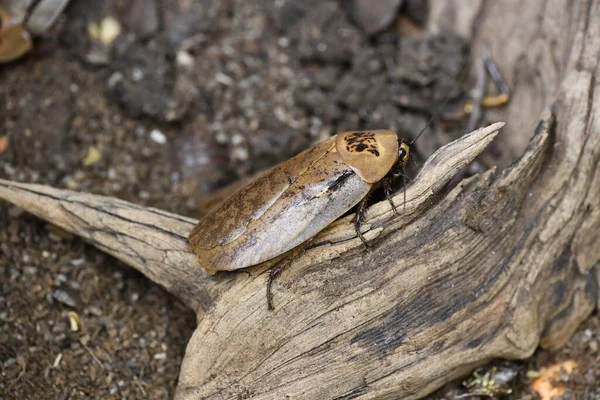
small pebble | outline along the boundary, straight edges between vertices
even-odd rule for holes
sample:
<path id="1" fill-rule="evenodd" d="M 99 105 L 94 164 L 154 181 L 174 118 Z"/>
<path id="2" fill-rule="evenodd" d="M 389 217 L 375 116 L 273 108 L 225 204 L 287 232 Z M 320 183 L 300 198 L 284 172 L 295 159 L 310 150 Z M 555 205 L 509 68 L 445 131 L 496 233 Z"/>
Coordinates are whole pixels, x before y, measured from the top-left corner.
<path id="1" fill-rule="evenodd" d="M 191 56 L 189 52 L 182 50 L 181 50 L 177 52 L 176 57 L 176 62 L 178 66 L 186 68 L 190 68 L 193 67 L 195 62 L 193 57 Z"/>
<path id="2" fill-rule="evenodd" d="M 141 81 L 144 77 L 145 74 L 144 73 L 141 68 L 135 67 L 132 72 L 132 80 L 136 82 L 137 82 Z"/>
<path id="3" fill-rule="evenodd" d="M 94 146 L 90 146 L 88 149 L 87 155 L 86 156 L 82 162 L 82 166 L 86 167 L 90 166 L 98 162 L 102 159 L 102 155 L 98 148 Z"/>
<path id="4" fill-rule="evenodd" d="M 118 176 L 118 175 L 115 169 L 113 168 L 109 168 L 107 172 L 108 178 L 110 180 L 116 180 Z"/>
<path id="5" fill-rule="evenodd" d="M 24 209 L 21 208 L 16 206 L 12 206 L 14 207 L 10 207 L 8 213 L 11 218 L 17 218 L 23 214 L 24 213 Z"/>
<path id="6" fill-rule="evenodd" d="M 29 275 L 35 275 L 37 273 L 38 269 L 38 268 L 31 266 L 26 266 L 24 269 L 25 273 Z"/>
<path id="7" fill-rule="evenodd" d="M 78 267 L 84 264 L 85 263 L 85 259 L 84 257 L 80 257 L 82 258 L 72 260 L 71 259 L 70 264 L 76 267 Z"/>
<path id="8" fill-rule="evenodd" d="M 60 303 L 73 308 L 77 307 L 80 301 L 76 298 L 76 294 L 61 288 L 57 288 L 52 291 L 52 297 Z"/>
<path id="9" fill-rule="evenodd" d="M 109 78 L 107 82 L 109 88 L 112 88 L 122 81 L 124 77 L 122 73 L 120 72 L 114 72 Z"/>
<path id="10" fill-rule="evenodd" d="M 283 48 L 285 48 L 289 46 L 290 42 L 288 38 L 286 37 L 282 37 L 278 39 L 278 45 Z"/>
<path id="11" fill-rule="evenodd" d="M 231 139 L 231 144 L 235 146 L 237 146 L 241 145 L 244 141 L 245 140 L 243 136 L 239 134 L 235 134 Z"/>
<path id="12" fill-rule="evenodd" d="M 89 24 L 88 29 L 88 33 L 93 39 L 98 40 L 104 44 L 104 45 L 108 45 L 114 41 L 121 33 L 121 26 L 119 22 L 114 18 L 110 16 L 106 16 L 99 24 L 93 23 Z"/>
<path id="13" fill-rule="evenodd" d="M 231 86 L 234 82 L 232 78 L 227 75 L 224 74 L 220 72 L 215 75 L 215 80 L 220 83 L 226 86 Z"/>
<path id="14" fill-rule="evenodd" d="M 167 141 L 167 139 L 165 135 L 159 130 L 157 129 L 153 129 L 150 134 L 150 138 L 156 143 L 161 145 L 166 143 Z"/>

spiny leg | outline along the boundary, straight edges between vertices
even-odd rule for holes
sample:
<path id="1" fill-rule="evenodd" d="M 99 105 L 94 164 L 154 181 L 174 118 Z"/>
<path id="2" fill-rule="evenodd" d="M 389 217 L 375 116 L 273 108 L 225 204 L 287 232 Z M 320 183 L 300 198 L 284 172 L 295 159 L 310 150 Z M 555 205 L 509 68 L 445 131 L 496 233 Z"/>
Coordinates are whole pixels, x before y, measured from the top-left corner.
<path id="1" fill-rule="evenodd" d="M 305 251 L 308 246 L 312 243 L 313 239 L 312 238 L 307 241 L 293 250 L 287 257 L 278 264 L 270 269 L 269 274 L 267 281 L 266 293 L 268 309 L 270 310 L 274 310 L 272 299 L 272 284 L 275 278 L 281 274 L 282 270 L 291 264 L 292 260 L 298 256 Z"/>
<path id="2" fill-rule="evenodd" d="M 387 200 L 391 203 L 392 208 L 396 215 L 400 215 L 397 209 L 393 203 L 393 198 L 392 200 L 391 193 L 392 189 L 391 186 L 394 179 L 398 177 L 403 177 L 403 196 L 404 194 L 403 212 L 407 211 L 406 210 L 406 192 L 407 182 L 411 180 L 409 176 L 407 176 L 406 171 L 406 165 L 402 165 L 402 173 L 398 170 L 393 172 L 393 176 L 388 176 L 383 179 L 383 185 L 385 193 Z"/>
<path id="3" fill-rule="evenodd" d="M 396 215 L 400 215 L 395 205 L 391 196 L 392 188 L 392 178 L 390 177 L 385 177 L 383 180 L 383 185 L 386 198 L 391 206 L 392 209 Z"/>
<path id="4" fill-rule="evenodd" d="M 365 246 L 368 251 L 370 246 L 362 234 L 360 229 L 366 209 L 366 206 L 369 198 L 369 194 L 363 198 L 359 204 L 357 211 L 353 220 L 354 227 L 357 234 Z"/>
<path id="5" fill-rule="evenodd" d="M 403 212 L 406 213 L 406 190 L 407 182 L 406 169 L 406 165 L 403 165 L 403 171 L 402 175 L 403 179 L 403 194 L 404 198 L 403 205 Z"/>

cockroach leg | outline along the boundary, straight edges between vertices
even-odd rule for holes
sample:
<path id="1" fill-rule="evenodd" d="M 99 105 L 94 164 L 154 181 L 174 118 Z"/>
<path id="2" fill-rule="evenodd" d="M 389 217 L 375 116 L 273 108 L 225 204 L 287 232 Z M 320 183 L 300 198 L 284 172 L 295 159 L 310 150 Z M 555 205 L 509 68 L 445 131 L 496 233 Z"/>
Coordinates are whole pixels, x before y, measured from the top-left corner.
<path id="1" fill-rule="evenodd" d="M 404 163 L 403 168 L 403 175 L 402 173 L 403 179 L 403 195 L 404 199 L 403 204 L 403 212 L 406 213 L 406 193 L 407 179 L 406 170 L 406 166 Z"/>
<path id="2" fill-rule="evenodd" d="M 280 275 L 283 270 L 284 269 L 291 264 L 292 260 L 296 258 L 306 250 L 313 241 L 313 237 L 291 251 L 291 253 L 283 260 L 281 262 L 270 269 L 269 274 L 267 281 L 266 293 L 268 309 L 270 310 L 274 310 L 272 299 L 272 284 L 276 277 Z"/>
<path id="3" fill-rule="evenodd" d="M 407 182 L 411 180 L 406 171 L 406 165 L 402 165 L 401 170 L 398 168 L 393 171 L 392 172 L 391 176 L 386 176 L 383 181 L 383 184 L 386 197 L 390 203 L 396 215 L 400 215 L 394 205 L 392 201 L 391 195 L 391 184 L 394 178 L 401 177 L 403 178 L 403 193 L 404 197 L 403 206 L 403 212 L 407 211 L 406 210 L 406 192 Z"/>
<path id="4" fill-rule="evenodd" d="M 362 234 L 360 229 L 366 209 L 366 206 L 368 201 L 369 195 L 364 197 L 359 204 L 357 211 L 353 220 L 353 223 L 357 234 L 365 246 L 368 251 L 370 246 Z"/>
<path id="5" fill-rule="evenodd" d="M 392 209 L 396 215 L 400 215 L 395 205 L 391 196 L 392 188 L 392 178 L 390 177 L 385 177 L 383 180 L 383 185 L 386 198 L 390 204 Z"/>

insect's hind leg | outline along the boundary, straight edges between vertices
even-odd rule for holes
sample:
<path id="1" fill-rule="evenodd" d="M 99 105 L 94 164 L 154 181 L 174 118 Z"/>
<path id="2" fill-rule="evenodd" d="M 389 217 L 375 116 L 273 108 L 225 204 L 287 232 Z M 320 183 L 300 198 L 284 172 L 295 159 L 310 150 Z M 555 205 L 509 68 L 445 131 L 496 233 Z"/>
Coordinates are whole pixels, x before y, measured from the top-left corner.
<path id="1" fill-rule="evenodd" d="M 356 232 L 358 236 L 361 240 L 365 246 L 368 251 L 369 249 L 369 245 L 361 232 L 360 228 L 363 221 L 364 216 L 369 198 L 369 195 L 368 195 L 360 201 L 358 208 L 354 217 L 353 222 Z"/>
<path id="2" fill-rule="evenodd" d="M 294 259 L 306 250 L 308 246 L 312 243 L 313 239 L 312 238 L 302 244 L 291 251 L 291 253 L 280 262 L 269 270 L 269 275 L 267 279 L 266 293 L 268 309 L 270 310 L 274 310 L 272 298 L 272 284 L 276 277 L 280 275 L 283 270 L 284 269 L 291 264 L 292 260 Z"/>

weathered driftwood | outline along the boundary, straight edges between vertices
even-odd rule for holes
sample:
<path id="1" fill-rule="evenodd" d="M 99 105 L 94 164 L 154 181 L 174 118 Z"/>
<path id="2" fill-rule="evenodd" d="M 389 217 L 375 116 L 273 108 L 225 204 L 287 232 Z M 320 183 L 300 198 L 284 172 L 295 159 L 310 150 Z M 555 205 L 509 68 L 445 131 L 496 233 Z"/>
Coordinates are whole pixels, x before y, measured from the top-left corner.
<path id="1" fill-rule="evenodd" d="M 570 3 L 573 9 L 564 14 L 572 22 L 556 63 L 561 82 L 552 107 L 544 111 L 528 147 L 518 161 L 500 173 L 489 171 L 448 188 L 449 180 L 493 139 L 501 125 L 490 126 L 443 147 L 426 163 L 407 192 L 406 212 L 397 218 L 384 201 L 369 208 L 365 236 L 376 244 L 371 252 L 365 252 L 347 218 L 338 221 L 315 239 L 314 246 L 291 264 L 274 284 L 275 312 L 268 311 L 265 302 L 265 266 L 212 278 L 199 267 L 185 240 L 195 220 L 105 197 L 63 191 L 42 186 L 0 181 L 0 196 L 81 236 L 160 283 L 198 311 L 198 326 L 186 350 L 177 393 L 177 398 L 255 398 L 260 399 L 303 398 L 417 398 L 495 357 L 525 358 L 540 344 L 551 349 L 562 345 L 596 304 L 600 279 L 600 69 L 600 1 Z M 402 192 L 394 200 L 403 202 Z"/>
<path id="2" fill-rule="evenodd" d="M 540 252 L 527 243 L 549 227 L 541 223 L 540 210 L 525 220 L 513 206 L 544 199 L 527 195 L 549 152 L 554 124 L 548 112 L 530 149 L 517 165 L 494 181 L 492 172 L 464 181 L 444 195 L 443 190 L 454 174 L 476 156 L 494 138 L 502 124 L 496 124 L 473 133 L 440 149 L 424 166 L 407 193 L 406 213 L 396 218 L 386 201 L 369 208 L 366 237 L 377 243 L 372 252 L 365 253 L 347 217 L 337 222 L 316 238 L 314 247 L 293 263 L 275 284 L 276 311 L 266 310 L 263 267 L 247 273 L 235 273 L 220 281 L 203 273 L 185 240 L 194 220 L 105 197 L 65 191 L 37 185 L 0 181 L 0 196 L 78 235 L 148 275 L 199 311 L 199 325 L 189 345 L 181 372 L 179 398 L 227 398 L 240 395 L 271 399 L 291 395 L 307 398 L 332 398 L 352 394 L 368 397 L 421 395 L 492 357 L 524 357 L 533 351 L 543 330 L 556 314 L 576 320 L 551 331 L 550 344 L 562 343 L 594 304 L 585 287 L 590 277 L 585 270 L 573 276 L 575 267 L 564 254 L 564 246 L 556 246 L 554 239 L 538 244 Z"/>

